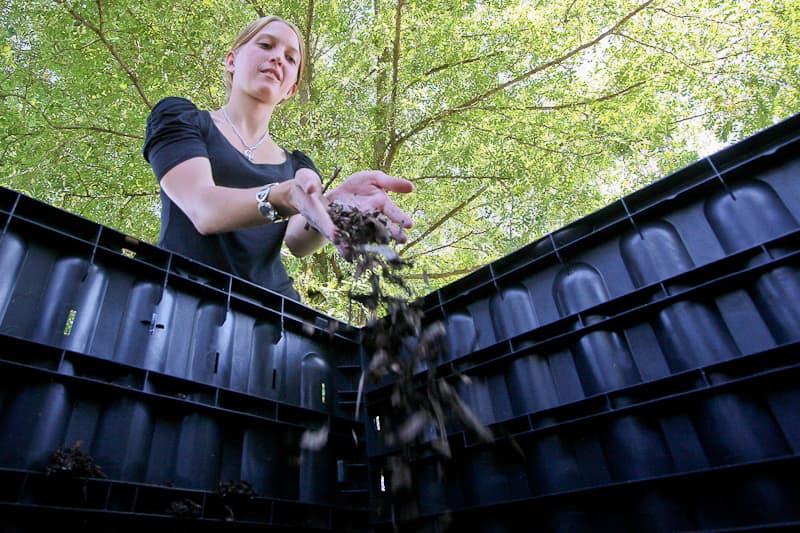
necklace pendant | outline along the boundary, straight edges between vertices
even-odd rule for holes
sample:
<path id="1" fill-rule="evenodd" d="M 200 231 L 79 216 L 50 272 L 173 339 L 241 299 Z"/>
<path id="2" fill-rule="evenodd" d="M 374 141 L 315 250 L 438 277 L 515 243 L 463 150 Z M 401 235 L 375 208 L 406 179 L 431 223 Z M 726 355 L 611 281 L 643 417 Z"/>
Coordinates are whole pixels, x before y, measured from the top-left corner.
<path id="1" fill-rule="evenodd" d="M 268 127 L 258 142 L 251 146 L 247 144 L 228 115 L 225 107 L 221 108 L 224 117 L 230 126 L 233 132 L 245 148 L 244 154 L 251 163 L 254 159 L 254 153 L 253 151 L 263 144 L 269 137 L 269 129 Z"/>

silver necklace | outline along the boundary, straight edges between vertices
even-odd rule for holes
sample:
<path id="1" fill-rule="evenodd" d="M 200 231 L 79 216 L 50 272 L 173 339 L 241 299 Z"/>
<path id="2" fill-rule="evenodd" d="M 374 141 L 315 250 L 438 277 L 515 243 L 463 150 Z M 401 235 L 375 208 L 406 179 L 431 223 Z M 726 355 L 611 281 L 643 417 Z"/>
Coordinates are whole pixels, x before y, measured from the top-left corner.
<path id="1" fill-rule="evenodd" d="M 244 154 L 251 163 L 254 159 L 254 155 L 253 151 L 256 149 L 268 139 L 269 130 L 268 127 L 261 139 L 253 145 L 248 145 L 245 141 L 228 115 L 225 106 L 222 110 L 224 117 L 231 127 L 233 131 L 245 148 Z"/>

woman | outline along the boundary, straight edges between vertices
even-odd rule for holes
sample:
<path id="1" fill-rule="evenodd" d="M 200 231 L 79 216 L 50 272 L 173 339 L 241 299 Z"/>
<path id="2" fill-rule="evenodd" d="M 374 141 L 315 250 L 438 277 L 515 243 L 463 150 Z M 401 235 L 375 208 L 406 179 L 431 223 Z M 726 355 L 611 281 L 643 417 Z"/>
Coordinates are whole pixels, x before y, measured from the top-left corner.
<path id="1" fill-rule="evenodd" d="M 324 196 L 320 177 L 312 161 L 300 151 L 288 153 L 270 137 L 269 123 L 275 107 L 297 93 L 304 61 L 303 40 L 297 26 L 278 17 L 271 16 L 262 18 L 243 29 L 224 59 L 228 102 L 220 109 L 212 111 L 200 110 L 189 100 L 172 97 L 161 100 L 148 117 L 143 153 L 160 183 L 162 204 L 160 245 L 164 247 L 299 300 L 280 258 L 282 241 L 296 257 L 310 255 L 328 240 L 336 242 L 335 227 L 327 212 L 328 203 L 335 201 L 364 210 L 381 210 L 391 221 L 393 237 L 400 242 L 406 241 L 403 229 L 411 226 L 411 219 L 387 196 L 387 191 L 406 193 L 414 188 L 410 182 L 375 171 L 357 172 Z"/>

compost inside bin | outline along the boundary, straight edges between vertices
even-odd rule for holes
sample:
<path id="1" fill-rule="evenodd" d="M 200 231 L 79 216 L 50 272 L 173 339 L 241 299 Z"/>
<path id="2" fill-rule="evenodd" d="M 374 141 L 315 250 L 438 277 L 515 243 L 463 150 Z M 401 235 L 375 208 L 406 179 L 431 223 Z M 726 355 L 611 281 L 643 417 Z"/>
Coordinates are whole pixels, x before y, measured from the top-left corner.
<path id="1" fill-rule="evenodd" d="M 81 451 L 82 441 L 77 441 L 69 448 L 58 447 L 51 455 L 45 470 L 46 475 L 51 476 L 64 476 L 98 478 L 107 478 L 101 467 L 95 463 L 93 457 Z"/>

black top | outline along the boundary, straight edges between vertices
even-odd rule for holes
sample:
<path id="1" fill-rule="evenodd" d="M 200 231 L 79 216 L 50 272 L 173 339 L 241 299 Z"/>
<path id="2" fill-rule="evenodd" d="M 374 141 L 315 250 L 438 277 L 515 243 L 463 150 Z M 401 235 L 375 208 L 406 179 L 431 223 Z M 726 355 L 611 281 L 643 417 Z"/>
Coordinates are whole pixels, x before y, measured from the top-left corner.
<path id="1" fill-rule="evenodd" d="M 300 151 L 288 152 L 285 162 L 278 164 L 260 164 L 250 162 L 244 155 L 234 148 L 214 124 L 208 111 L 198 109 L 191 101 L 182 98 L 168 97 L 158 102 L 147 119 L 143 155 L 150 164 L 159 183 L 165 173 L 181 162 L 196 157 L 205 157 L 209 159 L 215 184 L 227 187 L 248 188 L 291 179 L 299 168 L 310 168 L 317 172 L 312 160 Z M 161 189 L 160 197 L 162 206 L 159 245 L 163 247 L 280 293 L 294 299 L 300 299 L 280 258 L 280 251 L 287 225 L 283 222 L 204 236 L 197 232 L 190 220 Z"/>

